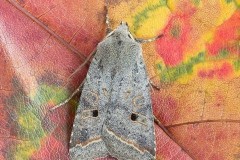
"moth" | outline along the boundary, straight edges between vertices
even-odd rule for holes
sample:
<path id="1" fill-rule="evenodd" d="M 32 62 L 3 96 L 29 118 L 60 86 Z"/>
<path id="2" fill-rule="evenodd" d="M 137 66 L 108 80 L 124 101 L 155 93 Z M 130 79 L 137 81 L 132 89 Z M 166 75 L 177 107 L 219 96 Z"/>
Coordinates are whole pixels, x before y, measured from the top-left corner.
<path id="1" fill-rule="evenodd" d="M 76 113 L 71 136 L 69 154 L 71 160 L 90 160 L 102 157 L 106 157 L 110 155 L 120 160 L 151 160 L 155 159 L 156 149 L 154 126 L 154 117 L 152 112 L 152 108 L 150 92 L 150 86 L 143 59 L 141 45 L 132 35 L 129 30 L 127 23 L 122 22 L 116 29 L 109 33 L 103 41 L 98 44 L 95 56 L 93 58 L 83 87 L 79 105 Z"/>

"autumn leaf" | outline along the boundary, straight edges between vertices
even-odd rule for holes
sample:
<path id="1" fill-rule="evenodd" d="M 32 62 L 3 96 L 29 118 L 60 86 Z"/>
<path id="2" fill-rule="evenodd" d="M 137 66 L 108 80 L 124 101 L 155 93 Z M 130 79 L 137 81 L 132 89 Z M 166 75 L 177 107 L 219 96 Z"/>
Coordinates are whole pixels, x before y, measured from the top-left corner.
<path id="1" fill-rule="evenodd" d="M 203 0 L 136 0 L 126 1 L 110 0 L 108 7 L 111 28 L 115 28 L 121 21 L 127 21 L 134 36 L 140 38 L 149 38 L 164 34 L 155 42 L 143 44 L 143 54 L 150 80 L 156 85 L 160 87 L 160 90 L 152 89 L 152 97 L 154 113 L 160 123 L 155 123 L 155 128 L 157 144 L 157 159 L 240 159 L 240 153 L 240 77 L 239 41 L 240 37 L 240 13 L 239 8 L 240 4 L 239 0 L 215 0 L 211 1 Z M 93 1 L 81 0 L 63 1 L 57 0 L 51 1 L 29 0 L 0 0 L 0 7 L 0 96 L 0 159 L 68 159 L 68 148 L 72 125 L 79 96 L 74 97 L 69 103 L 51 112 L 50 109 L 67 98 L 81 83 L 85 77 L 90 61 L 78 72 L 72 76 L 74 72 L 86 59 L 104 37 L 106 28 L 105 21 L 106 13 L 104 0 Z M 114 158 L 108 157 L 105 160 Z"/>

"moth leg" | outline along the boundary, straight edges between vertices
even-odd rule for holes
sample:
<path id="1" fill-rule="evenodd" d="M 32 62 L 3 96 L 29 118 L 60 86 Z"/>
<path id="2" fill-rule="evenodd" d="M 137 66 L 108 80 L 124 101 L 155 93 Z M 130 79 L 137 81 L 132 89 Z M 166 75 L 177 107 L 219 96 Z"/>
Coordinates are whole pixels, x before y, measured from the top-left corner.
<path id="1" fill-rule="evenodd" d="M 136 41 L 140 43 L 147 43 L 152 42 L 163 36 L 162 34 L 160 35 L 159 35 L 155 37 L 147 39 L 145 39 L 135 38 Z"/>
<path id="2" fill-rule="evenodd" d="M 155 83 L 150 80 L 149 82 L 152 88 L 153 90 L 153 88 L 159 90 L 160 90 L 160 86 L 159 86 L 155 84 L 153 84 Z"/>
<path id="3" fill-rule="evenodd" d="M 110 26 L 110 19 L 108 14 L 108 10 L 109 4 L 107 0 L 105 3 L 106 17 L 106 18 L 105 22 L 107 26 L 106 31 L 106 35 L 107 35 L 111 32 L 113 31 L 111 27 Z"/>
<path id="4" fill-rule="evenodd" d="M 52 111 L 60 107 L 69 102 L 72 98 L 74 96 L 82 89 L 84 82 L 85 84 L 85 78 L 80 85 L 78 87 L 70 96 L 71 97 L 69 97 L 64 101 L 50 109 L 50 111 Z"/>
<path id="5" fill-rule="evenodd" d="M 152 115 L 154 116 L 154 122 L 167 134 L 170 138 L 174 137 L 172 135 L 167 129 L 155 116 L 156 115 Z"/>

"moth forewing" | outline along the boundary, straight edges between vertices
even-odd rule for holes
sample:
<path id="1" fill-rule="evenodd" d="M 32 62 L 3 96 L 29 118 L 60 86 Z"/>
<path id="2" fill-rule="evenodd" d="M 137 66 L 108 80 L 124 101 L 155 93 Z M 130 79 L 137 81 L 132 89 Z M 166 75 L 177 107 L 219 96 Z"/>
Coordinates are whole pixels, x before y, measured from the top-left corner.
<path id="1" fill-rule="evenodd" d="M 74 121 L 74 125 L 71 138 L 71 146 L 69 152 L 71 159 L 89 160 L 110 155 L 119 159 L 139 159 L 149 160 L 155 159 L 155 141 L 152 108 L 148 79 L 143 60 L 142 53 L 141 44 L 135 40 L 129 31 L 126 23 L 122 23 L 117 28 L 106 37 L 103 41 L 98 44 L 97 50 L 89 69 L 85 83 L 83 87 L 82 93 L 77 111 L 77 115 Z"/>

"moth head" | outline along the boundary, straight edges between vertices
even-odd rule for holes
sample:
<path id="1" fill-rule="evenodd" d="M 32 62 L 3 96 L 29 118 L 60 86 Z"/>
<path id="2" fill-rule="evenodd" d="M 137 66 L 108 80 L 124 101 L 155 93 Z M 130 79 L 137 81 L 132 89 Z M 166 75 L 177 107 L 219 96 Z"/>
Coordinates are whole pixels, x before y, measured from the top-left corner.
<path id="1" fill-rule="evenodd" d="M 124 26 L 128 28 L 126 29 L 129 29 L 128 24 L 127 22 L 121 21 L 120 24 L 120 26 Z"/>
<path id="2" fill-rule="evenodd" d="M 123 20 L 118 27 L 110 33 L 107 37 L 116 35 L 120 35 L 127 38 L 135 40 L 133 36 L 131 34 L 129 30 L 129 26 L 128 26 L 127 22 L 123 22 Z"/>
<path id="3" fill-rule="evenodd" d="M 116 32 L 120 32 L 124 34 L 129 33 L 129 28 L 127 22 L 125 22 L 121 21 L 120 25 L 115 29 Z"/>

